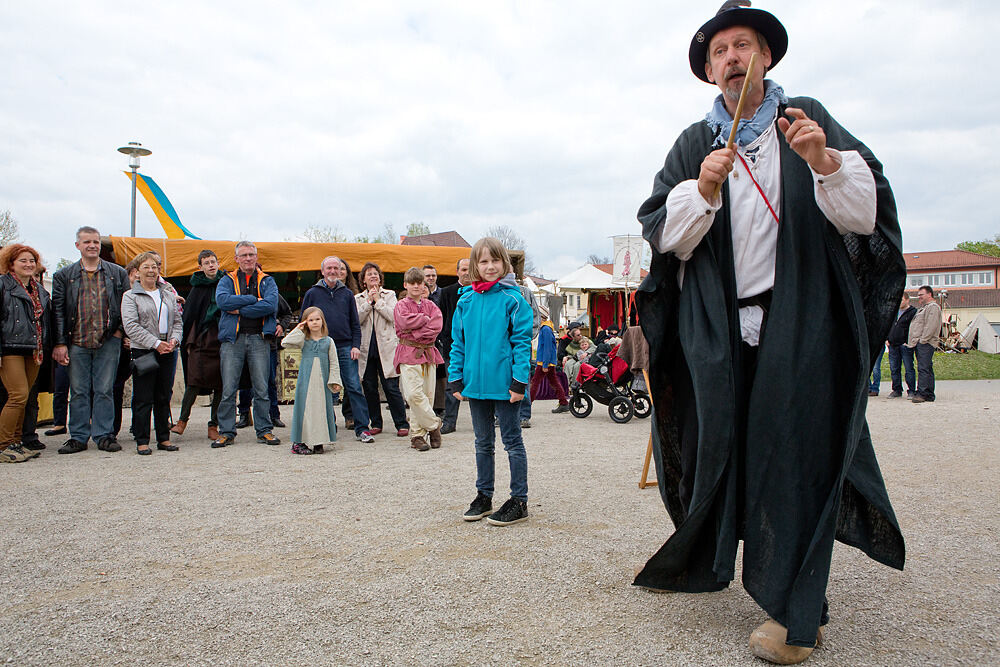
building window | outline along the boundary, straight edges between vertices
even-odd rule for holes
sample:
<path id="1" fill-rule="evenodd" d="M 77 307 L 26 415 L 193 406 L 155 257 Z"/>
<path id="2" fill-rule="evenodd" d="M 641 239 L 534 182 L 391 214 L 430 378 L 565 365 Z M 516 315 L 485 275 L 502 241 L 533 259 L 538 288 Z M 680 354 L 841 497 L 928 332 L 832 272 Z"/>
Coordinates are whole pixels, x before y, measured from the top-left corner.
<path id="1" fill-rule="evenodd" d="M 980 284 L 987 285 L 992 284 L 992 280 L 993 276 L 992 273 L 986 272 L 988 273 L 980 273 Z"/>
<path id="2" fill-rule="evenodd" d="M 974 274 L 970 273 L 961 274 L 961 285 L 971 285 L 975 284 L 974 281 Z"/>
<path id="3" fill-rule="evenodd" d="M 910 287 L 920 287 L 923 283 L 923 276 L 918 275 L 910 277 Z"/>
<path id="4" fill-rule="evenodd" d="M 928 278 L 928 284 L 932 286 L 938 286 L 940 283 L 940 277 L 937 275 L 929 275 Z"/>
<path id="5" fill-rule="evenodd" d="M 957 274 L 945 274 L 943 277 L 943 285 L 948 286 L 957 284 L 957 280 L 958 276 Z"/>
<path id="6" fill-rule="evenodd" d="M 576 305 L 577 309 L 581 309 L 581 295 L 578 294 L 576 297 Z"/>

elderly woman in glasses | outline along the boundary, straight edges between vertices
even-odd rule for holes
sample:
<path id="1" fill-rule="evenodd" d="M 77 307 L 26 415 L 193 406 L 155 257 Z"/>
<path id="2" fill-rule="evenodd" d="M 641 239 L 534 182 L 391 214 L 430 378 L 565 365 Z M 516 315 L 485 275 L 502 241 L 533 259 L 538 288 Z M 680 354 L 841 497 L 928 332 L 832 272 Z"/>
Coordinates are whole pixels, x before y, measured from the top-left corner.
<path id="1" fill-rule="evenodd" d="M 169 442 L 170 400 L 176 365 L 176 351 L 182 336 L 182 322 L 178 311 L 176 294 L 170 286 L 159 281 L 160 271 L 159 257 L 154 253 L 148 252 L 137 257 L 139 275 L 130 290 L 124 294 L 122 301 L 122 318 L 125 331 L 130 341 L 133 367 L 132 431 L 137 445 L 137 454 L 146 455 L 153 453 L 149 446 L 150 412 L 153 416 L 157 450 L 177 451 L 178 447 Z"/>

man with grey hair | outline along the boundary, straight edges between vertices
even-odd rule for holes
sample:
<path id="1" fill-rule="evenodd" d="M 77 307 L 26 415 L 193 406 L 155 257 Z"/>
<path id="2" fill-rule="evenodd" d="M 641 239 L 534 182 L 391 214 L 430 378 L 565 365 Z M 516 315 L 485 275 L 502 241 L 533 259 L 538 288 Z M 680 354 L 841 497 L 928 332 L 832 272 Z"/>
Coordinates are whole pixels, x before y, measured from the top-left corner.
<path id="1" fill-rule="evenodd" d="M 269 411 L 268 384 L 267 375 L 271 371 L 269 342 L 276 332 L 276 313 L 278 305 L 278 290 L 274 279 L 260 269 L 256 245 L 249 241 L 241 241 L 236 244 L 235 253 L 238 269 L 223 276 L 216 287 L 216 303 L 221 312 L 219 323 L 220 359 L 223 388 L 218 410 L 220 437 L 211 444 L 213 448 L 226 447 L 235 441 L 236 398 L 244 365 L 248 366 L 252 385 L 254 425 L 258 442 L 269 445 L 278 445 L 281 441 L 273 435 Z"/>
<path id="2" fill-rule="evenodd" d="M 123 294 L 129 289 L 128 276 L 123 268 L 100 258 L 101 241 L 99 230 L 85 225 L 77 231 L 75 244 L 81 255 L 81 260 L 61 269 L 53 276 L 53 312 L 55 323 L 55 345 L 52 355 L 56 362 L 69 368 L 71 395 L 69 407 L 69 438 L 58 451 L 61 455 L 77 453 L 86 449 L 92 437 L 101 451 L 116 452 L 122 450 L 114 435 L 114 404 L 112 392 L 121 349 L 123 332 L 120 307 Z"/>
<path id="3" fill-rule="evenodd" d="M 355 435 L 358 440 L 365 443 L 374 443 L 374 438 L 370 431 L 368 407 L 362 389 L 357 362 L 360 356 L 361 331 L 356 302 L 353 294 L 338 277 L 341 260 L 334 256 L 325 257 L 321 264 L 321 279 L 305 293 L 301 306 L 301 312 L 314 305 L 323 312 L 329 333 L 336 346 L 343 388 L 345 393 L 344 400 L 349 400 L 353 414 Z"/>

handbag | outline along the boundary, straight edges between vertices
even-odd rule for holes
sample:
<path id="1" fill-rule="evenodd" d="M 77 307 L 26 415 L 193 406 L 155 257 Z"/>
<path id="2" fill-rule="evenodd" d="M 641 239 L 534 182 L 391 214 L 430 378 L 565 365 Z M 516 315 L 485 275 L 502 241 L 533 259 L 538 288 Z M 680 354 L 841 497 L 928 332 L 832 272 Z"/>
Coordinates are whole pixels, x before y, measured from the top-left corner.
<path id="1" fill-rule="evenodd" d="M 154 371 L 158 368 L 159 364 L 156 358 L 156 353 L 152 351 L 132 359 L 132 368 L 135 376 L 142 376 Z"/>

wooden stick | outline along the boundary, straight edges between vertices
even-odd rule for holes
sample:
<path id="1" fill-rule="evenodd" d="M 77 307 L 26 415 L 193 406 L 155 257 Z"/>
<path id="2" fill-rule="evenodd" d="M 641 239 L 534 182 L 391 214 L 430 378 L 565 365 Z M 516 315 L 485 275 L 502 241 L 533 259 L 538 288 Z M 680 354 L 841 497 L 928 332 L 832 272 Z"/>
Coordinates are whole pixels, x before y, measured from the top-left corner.
<path id="1" fill-rule="evenodd" d="M 745 76 L 743 85 L 736 110 L 730 134 L 725 148 L 733 148 L 744 106 L 747 94 L 749 90 L 751 76 L 756 65 L 757 53 L 752 53 Z M 716 188 L 714 195 L 713 200 L 719 197 L 723 183 L 719 183 Z"/>

